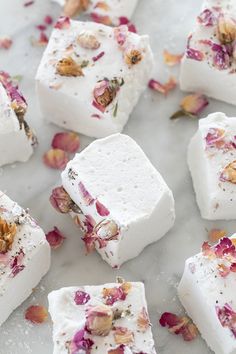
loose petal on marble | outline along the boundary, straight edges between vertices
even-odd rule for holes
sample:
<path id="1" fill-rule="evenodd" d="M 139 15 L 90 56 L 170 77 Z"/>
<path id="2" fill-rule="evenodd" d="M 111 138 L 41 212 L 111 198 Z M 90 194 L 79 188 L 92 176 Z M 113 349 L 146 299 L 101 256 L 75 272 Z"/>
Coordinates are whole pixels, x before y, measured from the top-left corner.
<path id="1" fill-rule="evenodd" d="M 220 181 L 225 182 L 229 182 L 233 184 L 236 184 L 236 160 L 226 166 L 223 170 L 220 176 Z"/>
<path id="2" fill-rule="evenodd" d="M 216 306 L 216 312 L 219 320 L 223 328 L 229 328 L 236 339 L 236 313 L 229 304 L 226 303 L 223 307 Z"/>
<path id="3" fill-rule="evenodd" d="M 50 201 L 52 205 L 58 212 L 63 213 L 68 213 L 71 211 L 72 203 L 73 203 L 69 195 L 62 186 L 60 187 L 56 187 L 55 190 L 54 188 L 50 197 Z"/>
<path id="4" fill-rule="evenodd" d="M 56 249 L 62 246 L 63 243 L 66 238 L 60 231 L 57 227 L 54 227 L 54 229 L 46 234 L 46 238 L 52 249 Z"/>
<path id="5" fill-rule="evenodd" d="M 69 153 L 74 153 L 79 149 L 80 145 L 80 140 L 78 134 L 77 134 L 73 132 L 63 132 L 55 134 L 55 135 L 52 141 L 52 148 L 57 149 L 59 149 Z"/>
<path id="6" fill-rule="evenodd" d="M 40 324 L 46 321 L 48 317 L 48 313 L 47 309 L 43 306 L 31 306 L 26 310 L 25 315 L 25 319 L 35 324 Z"/>
<path id="7" fill-rule="evenodd" d="M 197 327 L 194 325 L 188 317 L 180 317 L 172 313 L 166 312 L 164 313 L 163 313 L 159 321 L 160 325 L 163 327 L 168 327 L 170 333 L 178 335 L 182 335 L 183 339 L 186 341 L 191 341 L 195 339 L 197 337 L 198 333 Z"/>
<path id="8" fill-rule="evenodd" d="M 147 331 L 150 326 L 151 326 L 149 317 L 147 311 L 145 307 L 143 307 L 138 317 L 137 325 L 139 330 L 144 333 Z"/>
<path id="9" fill-rule="evenodd" d="M 180 63 L 183 57 L 183 54 L 178 54 L 180 55 L 173 54 L 166 50 L 164 50 L 163 55 L 165 64 L 169 66 L 174 66 Z"/>
<path id="10" fill-rule="evenodd" d="M 45 165 L 53 169 L 58 169 L 63 170 L 66 166 L 69 160 L 69 158 L 66 152 L 62 150 L 58 149 L 51 149 L 46 153 L 44 154 L 43 159 Z"/>
<path id="11" fill-rule="evenodd" d="M 204 95 L 196 93 L 190 95 L 188 95 L 181 100 L 180 107 L 181 109 L 175 113 L 171 116 L 171 119 L 176 119 L 185 116 L 192 118 L 197 118 L 203 111 L 208 105 L 209 103 L 208 99 Z"/>
<path id="12" fill-rule="evenodd" d="M 134 342 L 134 334 L 132 331 L 125 327 L 115 327 L 114 330 L 114 339 L 116 344 L 130 345 L 131 344 Z"/>
<path id="13" fill-rule="evenodd" d="M 0 49 L 10 49 L 11 45 L 12 47 L 13 42 L 11 38 L 7 37 L 0 37 Z"/>
<path id="14" fill-rule="evenodd" d="M 164 94 L 165 96 L 171 91 L 176 88 L 177 84 L 176 79 L 172 77 L 171 76 L 167 83 L 163 84 L 158 81 L 154 80 L 153 79 L 149 81 L 149 88 L 160 93 Z"/>
<path id="15" fill-rule="evenodd" d="M 101 203 L 97 200 L 96 203 L 96 209 L 98 214 L 103 217 L 108 216 L 110 213 L 108 209 Z"/>

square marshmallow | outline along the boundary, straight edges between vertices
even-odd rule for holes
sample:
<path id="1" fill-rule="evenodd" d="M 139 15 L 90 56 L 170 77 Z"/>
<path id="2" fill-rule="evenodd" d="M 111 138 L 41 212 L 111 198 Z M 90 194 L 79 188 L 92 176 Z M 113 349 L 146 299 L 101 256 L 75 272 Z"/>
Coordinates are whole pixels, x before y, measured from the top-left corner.
<path id="1" fill-rule="evenodd" d="M 236 83 L 236 68 L 235 51 L 236 27 L 235 23 L 236 19 L 236 4 L 235 0 L 205 0 L 202 12 L 198 18 L 193 32 L 189 37 L 187 49 L 181 65 L 180 84 L 182 90 L 186 91 L 201 92 L 210 97 L 236 105 L 236 99 L 235 91 Z"/>
<path id="2" fill-rule="evenodd" d="M 114 25 L 118 26 L 127 19 L 127 20 L 131 19 L 131 18 L 139 0 L 111 0 L 101 1 L 95 0 L 85 1 L 84 13 L 91 15 L 92 20 L 93 19 L 97 22 Z M 81 0 L 52 0 L 58 3 L 63 7 L 64 15 L 73 16 L 77 14 L 81 8 Z"/>
<path id="3" fill-rule="evenodd" d="M 188 314 L 195 323 L 204 339 L 213 352 L 217 354 L 236 354 L 236 299 L 235 295 L 236 287 L 236 275 L 235 271 L 236 253 L 235 247 L 236 243 L 236 234 L 231 238 L 222 238 L 217 246 L 212 247 L 207 243 L 204 244 L 202 253 L 190 258 L 186 261 L 184 273 L 178 288 L 179 297 Z"/>
<path id="4" fill-rule="evenodd" d="M 227 220 L 236 218 L 236 137 L 236 118 L 228 118 L 222 113 L 216 113 L 208 115 L 208 117 L 199 121 L 199 129 L 190 142 L 188 154 L 188 162 L 193 181 L 194 187 L 196 194 L 198 204 L 203 218 L 211 220 L 223 219 Z"/>
<path id="5" fill-rule="evenodd" d="M 117 134 L 94 142 L 82 152 L 76 155 L 74 159 L 68 163 L 67 167 L 62 174 L 62 185 L 72 200 L 81 209 L 81 214 L 71 213 L 77 223 L 81 226 L 85 233 L 84 240 L 88 249 L 94 246 L 105 261 L 113 267 L 119 267 L 122 263 L 139 255 L 146 246 L 160 239 L 173 225 L 175 217 L 174 201 L 172 193 L 163 179 L 134 140 L 125 135 Z"/>
<path id="6" fill-rule="evenodd" d="M 0 281 L 0 325 L 6 320 L 15 309 L 23 303 L 32 292 L 32 289 L 36 287 L 42 278 L 48 272 L 50 265 L 50 247 L 43 231 L 30 216 L 27 211 L 25 211 L 18 205 L 5 195 L 4 193 L 0 192 Z"/>
<path id="7" fill-rule="evenodd" d="M 132 354 L 139 353 L 156 354 L 150 323 L 147 310 L 144 287 L 142 283 L 132 283 L 124 282 L 119 284 L 112 283 L 99 286 L 88 286 L 63 288 L 49 294 L 49 309 L 52 319 L 54 327 L 53 328 L 54 354 L 83 353 L 98 354 Z"/>
<path id="8" fill-rule="evenodd" d="M 19 161 L 24 162 L 28 160 L 33 153 L 33 148 L 37 142 L 36 137 L 24 119 L 27 108 L 27 104 L 24 98 L 18 90 L 18 87 L 13 84 L 9 75 L 4 72 L 0 72 L 0 166 L 1 166 Z"/>
<path id="9" fill-rule="evenodd" d="M 90 22 L 79 22 L 70 20 L 62 17 L 57 24 L 52 34 L 47 48 L 44 54 L 36 76 L 37 90 L 43 116 L 50 121 L 65 128 L 93 137 L 104 137 L 113 133 L 121 132 L 138 100 L 145 89 L 150 78 L 153 62 L 153 56 L 149 44 L 149 37 L 139 35 L 129 32 L 126 26 L 114 28 Z"/>

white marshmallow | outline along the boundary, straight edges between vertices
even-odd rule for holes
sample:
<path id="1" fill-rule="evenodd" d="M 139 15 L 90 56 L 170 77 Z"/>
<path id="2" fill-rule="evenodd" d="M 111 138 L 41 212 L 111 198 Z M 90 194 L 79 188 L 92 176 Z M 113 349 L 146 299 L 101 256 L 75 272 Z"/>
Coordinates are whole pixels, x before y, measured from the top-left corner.
<path id="1" fill-rule="evenodd" d="M 214 250 L 212 255 L 207 256 L 202 253 L 190 258 L 186 261 L 184 273 L 178 288 L 179 297 L 187 312 L 198 328 L 202 336 L 215 354 L 236 354 L 236 332 L 233 328 L 233 322 L 235 327 L 235 316 L 231 323 L 231 317 L 236 310 L 236 301 L 235 297 L 236 285 L 236 276 L 234 272 L 231 272 L 227 275 L 221 276 L 220 271 L 222 264 L 229 267 L 229 263 L 226 258 L 216 257 Z M 231 243 L 230 239 L 222 239 L 220 248 L 224 248 L 224 244 Z"/>
<path id="2" fill-rule="evenodd" d="M 73 340 L 76 334 L 88 327 L 86 320 L 90 320 L 89 311 L 95 307 L 99 306 L 106 309 L 112 317 L 112 313 L 116 314 L 116 318 L 113 323 L 113 329 L 108 330 L 108 334 L 104 336 L 96 335 L 92 335 L 85 330 L 85 339 L 89 339 L 93 342 L 90 353 L 112 354 L 114 350 L 120 346 L 124 350 L 119 353 L 127 354 L 136 353 L 141 353 L 156 354 L 150 324 L 148 318 L 144 287 L 142 283 L 128 283 L 131 287 L 123 300 L 119 300 L 107 305 L 106 299 L 103 292 L 105 288 L 109 289 L 112 288 L 115 290 L 122 287 L 122 284 L 111 283 L 100 286 L 88 286 L 63 288 L 49 294 L 49 309 L 53 323 L 53 333 L 54 349 L 53 354 L 67 354 L 69 348 L 73 348 L 80 352 L 81 347 L 73 347 Z M 119 344 L 115 341 L 115 331 L 114 327 L 122 327 L 132 332 L 134 340 L 132 343 L 127 344 L 121 340 Z M 138 320 L 143 311 L 147 318 L 147 327 L 142 330 L 138 324 Z M 84 301 L 83 305 L 75 302 L 79 291 Z M 97 331 L 100 327 L 101 326 L 97 326 Z M 123 292 L 124 290 L 117 290 Z"/>
<path id="3" fill-rule="evenodd" d="M 217 36 L 217 21 L 222 15 L 236 19 L 236 5 L 234 0 L 209 0 L 204 2 L 203 9 L 204 12 L 200 15 L 200 20 L 198 19 L 194 29 L 188 40 L 188 47 L 185 55 L 182 61 L 180 79 L 180 86 L 183 91 L 187 91 L 200 92 L 210 97 L 236 105 L 236 100 L 235 92 L 236 86 L 236 75 L 235 77 L 236 62 L 233 58 L 233 54 L 228 55 L 226 47 L 222 45 Z M 203 22 L 203 18 L 208 19 Z M 227 46 L 229 51 L 230 45 Z M 196 50 L 195 55 L 193 50 Z M 199 59 L 194 59 L 195 56 Z M 212 15 L 208 12 L 211 11 Z"/>
<path id="4" fill-rule="evenodd" d="M 200 209 L 203 218 L 211 220 L 223 219 L 227 220 L 231 219 L 235 219 L 236 197 L 236 179 L 234 182 L 232 173 L 234 174 L 233 169 L 227 173 L 228 168 L 224 169 L 236 160 L 236 118 L 228 118 L 222 113 L 215 113 L 210 115 L 206 118 L 199 121 L 199 129 L 190 142 L 188 154 L 188 161 L 189 167 L 192 177 L 198 205 Z"/>
<path id="5" fill-rule="evenodd" d="M 14 310 L 24 302 L 31 293 L 33 288 L 37 286 L 41 279 L 47 272 L 50 266 L 50 247 L 46 239 L 43 231 L 30 216 L 27 211 L 25 211 L 18 205 L 0 191 L 0 219 L 2 223 L 4 220 L 8 223 L 15 223 L 17 229 L 11 249 L 4 253 L 0 253 L 0 270 L 1 274 L 0 279 L 0 325 L 7 319 Z M 1 231 L 2 234 L 2 226 Z"/>
<path id="6" fill-rule="evenodd" d="M 134 12 L 138 2 L 138 0 L 107 0 L 102 2 L 102 6 L 98 6 L 101 2 L 97 0 L 91 0 L 88 8 L 86 12 L 85 13 L 89 14 L 93 18 L 97 18 L 101 20 L 101 22 L 105 15 L 106 22 L 107 20 L 108 22 L 107 17 L 111 22 L 111 24 L 118 25 L 120 25 L 120 18 L 123 17 L 129 19 L 132 17 L 133 13 Z M 60 6 L 64 7 L 65 3 L 66 5 L 66 0 L 52 0 L 55 2 L 59 3 Z"/>
<path id="7" fill-rule="evenodd" d="M 93 137 L 104 137 L 113 133 L 121 132 L 138 100 L 145 89 L 150 78 L 153 62 L 153 56 L 149 44 L 149 36 L 142 36 L 129 32 L 126 26 L 119 27 L 119 29 L 89 22 L 79 22 L 70 20 L 69 28 L 63 29 L 54 29 L 47 48 L 44 54 L 36 76 L 38 94 L 43 116 L 52 122 L 65 128 Z M 72 58 L 77 64 L 84 66 L 82 70 L 84 76 L 72 77 L 63 76 L 57 73 L 58 64 L 60 60 L 68 57 Z M 127 54 L 131 53 L 135 49 L 140 55 L 141 61 L 133 65 L 128 65 L 125 60 L 128 60 Z M 94 93 L 99 81 L 102 81 L 104 90 L 98 90 Z M 96 49 L 87 49 L 83 47 L 91 44 L 91 37 Z M 102 98 L 103 103 L 98 106 L 97 101 Z M 117 41 L 117 35 L 120 41 L 124 45 L 119 45 Z M 110 81 L 115 79 L 115 83 Z M 105 85 L 110 87 L 105 89 Z"/>
<path id="8" fill-rule="evenodd" d="M 96 248 L 104 260 L 114 267 L 119 267 L 122 263 L 139 255 L 144 248 L 164 236 L 173 225 L 175 217 L 174 201 L 172 193 L 161 176 L 150 162 L 136 142 L 126 135 L 117 134 L 94 142 L 72 160 L 62 174 L 62 183 L 64 188 L 73 200 L 79 207 L 84 215 L 77 215 L 82 227 L 86 233 L 85 238 L 90 235 L 90 228 L 92 223 L 94 235 L 99 236 L 99 241 L 95 242 Z M 106 240 L 105 244 L 101 243 Z"/>
<path id="9" fill-rule="evenodd" d="M 28 125 L 26 129 L 22 123 L 22 127 L 12 106 L 13 102 L 7 91 L 1 82 L 1 72 L 0 74 L 0 166 L 1 166 L 19 161 L 22 162 L 26 162 L 30 157 L 33 153 L 33 148 L 36 143 L 36 139 L 34 135 L 30 129 L 29 131 Z"/>

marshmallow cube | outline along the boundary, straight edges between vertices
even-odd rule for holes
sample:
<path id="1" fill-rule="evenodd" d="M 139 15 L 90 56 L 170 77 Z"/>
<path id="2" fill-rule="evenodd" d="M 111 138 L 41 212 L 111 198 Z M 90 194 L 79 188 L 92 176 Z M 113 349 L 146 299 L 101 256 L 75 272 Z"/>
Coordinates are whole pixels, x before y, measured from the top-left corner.
<path id="1" fill-rule="evenodd" d="M 94 142 L 70 161 L 62 175 L 62 183 L 64 188 L 74 202 L 81 210 L 81 214 L 76 215 L 72 214 L 85 232 L 84 240 L 87 246 L 93 241 L 102 258 L 113 267 L 119 267 L 122 263 L 139 255 L 144 248 L 164 236 L 173 225 L 175 217 L 174 201 L 172 193 L 163 179 L 134 140 L 125 135 L 117 134 Z"/>
<path id="2" fill-rule="evenodd" d="M 65 18 L 60 20 L 53 32 L 39 67 L 36 78 L 38 96 L 43 116 L 48 120 L 64 128 L 79 132 L 88 136 L 99 138 L 122 131 L 128 119 L 140 96 L 146 88 L 151 74 L 153 63 L 153 56 L 149 44 L 149 37 L 129 32 L 127 26 L 114 28 L 91 22 L 78 22 Z"/>
<path id="3" fill-rule="evenodd" d="M 232 267 L 233 262 L 236 260 L 235 256 L 236 234 L 231 238 L 225 238 L 220 240 L 219 244 L 211 248 L 207 243 L 204 244 L 202 253 L 190 258 L 186 261 L 184 273 L 178 288 L 179 297 L 188 314 L 193 320 L 200 332 L 203 338 L 214 353 L 219 354 L 236 354 L 236 333 L 235 329 L 236 307 L 235 290 L 236 292 L 236 275 Z"/>
<path id="4" fill-rule="evenodd" d="M 13 163 L 18 161 L 21 162 L 26 162 L 33 153 L 33 149 L 37 142 L 37 141 L 35 136 L 24 119 L 24 115 L 27 109 L 27 105 L 24 98 L 12 83 L 9 75 L 3 72 L 0 72 L 0 166 Z"/>
<path id="5" fill-rule="evenodd" d="M 236 4 L 234 0 L 208 0 L 204 2 L 202 12 L 198 17 L 193 32 L 189 37 L 186 52 L 182 61 L 180 79 L 180 88 L 184 91 L 200 92 L 210 97 L 235 105 L 236 101 L 235 88 L 236 90 L 236 65 L 233 42 L 233 36 L 228 32 L 226 36 L 224 33 L 224 28 L 230 28 L 230 23 L 236 19 Z"/>
<path id="6" fill-rule="evenodd" d="M 53 333 L 54 349 L 53 354 L 66 354 L 69 352 L 82 352 L 86 343 L 89 353 L 93 354 L 97 353 L 110 354 L 118 353 L 123 354 L 141 353 L 156 354 L 150 323 L 148 316 L 144 287 L 142 283 L 130 283 L 126 282 L 121 284 L 113 283 L 100 286 L 88 286 L 63 288 L 49 294 L 49 311 L 51 315 L 53 323 Z"/>
<path id="7" fill-rule="evenodd" d="M 197 132 L 192 139 L 189 146 L 188 155 L 188 161 L 189 167 L 192 177 L 198 205 L 200 209 L 203 218 L 211 220 L 223 219 L 228 220 L 236 218 L 235 210 L 236 206 L 236 142 L 235 138 L 236 134 L 236 118 L 228 118 L 222 113 L 216 113 L 208 115 L 208 117 L 199 121 L 199 127 Z"/>
<path id="8" fill-rule="evenodd" d="M 50 247 L 43 231 L 30 216 L 27 211 L 25 211 L 18 205 L 6 196 L 4 193 L 0 192 L 0 270 L 1 274 L 0 279 L 0 325 L 5 321 L 15 309 L 23 303 L 32 292 L 49 269 L 50 265 Z"/>

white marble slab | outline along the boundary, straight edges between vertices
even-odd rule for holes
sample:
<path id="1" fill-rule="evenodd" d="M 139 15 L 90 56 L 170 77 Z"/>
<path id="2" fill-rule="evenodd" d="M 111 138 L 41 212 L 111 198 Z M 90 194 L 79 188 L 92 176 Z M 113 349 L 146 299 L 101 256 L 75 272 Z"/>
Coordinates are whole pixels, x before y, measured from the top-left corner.
<path id="1" fill-rule="evenodd" d="M 170 334 L 157 324 L 161 313 L 168 310 L 179 314 L 183 310 L 176 296 L 176 286 L 182 273 L 185 259 L 199 251 L 201 244 L 207 236 L 206 228 L 223 227 L 230 232 L 235 232 L 236 222 L 207 222 L 202 220 L 196 205 L 191 181 L 186 162 L 186 149 L 190 138 L 197 128 L 197 121 L 185 119 L 172 122 L 168 118 L 176 109 L 183 94 L 178 89 L 166 98 L 147 90 L 133 113 L 125 131 L 139 143 L 166 180 L 173 191 L 176 200 L 177 218 L 175 226 L 169 234 L 157 243 L 147 248 L 139 257 L 125 264 L 120 271 L 114 271 L 95 254 L 86 257 L 78 229 L 73 224 L 69 217 L 56 214 L 48 202 L 48 196 L 53 185 L 59 183 L 59 172 L 48 169 L 42 163 L 42 155 L 49 147 L 53 134 L 60 130 L 54 126 L 45 124 L 41 119 L 34 91 L 34 77 L 43 49 L 31 47 L 29 37 L 39 35 L 34 25 L 41 23 L 45 15 L 51 14 L 56 18 L 59 13 L 59 8 L 48 0 L 36 0 L 32 7 L 24 8 L 22 0 L 0 0 L 0 35 L 13 35 L 14 44 L 10 51 L 0 51 L 0 68 L 8 71 L 13 75 L 23 75 L 21 87 L 29 102 L 28 119 L 37 131 L 40 144 L 34 157 L 26 164 L 17 164 L 0 170 L 0 188 L 25 207 L 30 207 L 34 217 L 38 219 L 45 231 L 51 230 L 55 224 L 68 236 L 62 248 L 52 253 L 52 269 L 34 293 L 9 319 L 0 329 L 0 354 L 52 354 L 51 327 L 50 321 L 42 325 L 31 325 L 24 320 L 24 310 L 32 304 L 47 304 L 47 293 L 55 288 L 80 284 L 97 284 L 113 281 L 118 274 L 131 281 L 142 280 L 145 284 L 158 354 L 210 354 L 205 343 L 200 338 L 191 343 L 186 343 L 179 337 Z M 192 26 L 193 21 L 201 6 L 201 0 L 141 0 L 133 19 L 140 33 L 149 33 L 156 60 L 155 79 L 166 80 L 170 70 L 164 66 L 161 54 L 164 48 L 180 53 L 184 48 L 187 35 Z M 236 114 L 236 108 L 212 100 L 205 114 L 218 110 L 223 111 L 230 116 Z M 87 146 L 91 139 L 81 136 L 82 147 Z M 177 69 L 171 69 L 171 72 L 177 74 Z"/>

